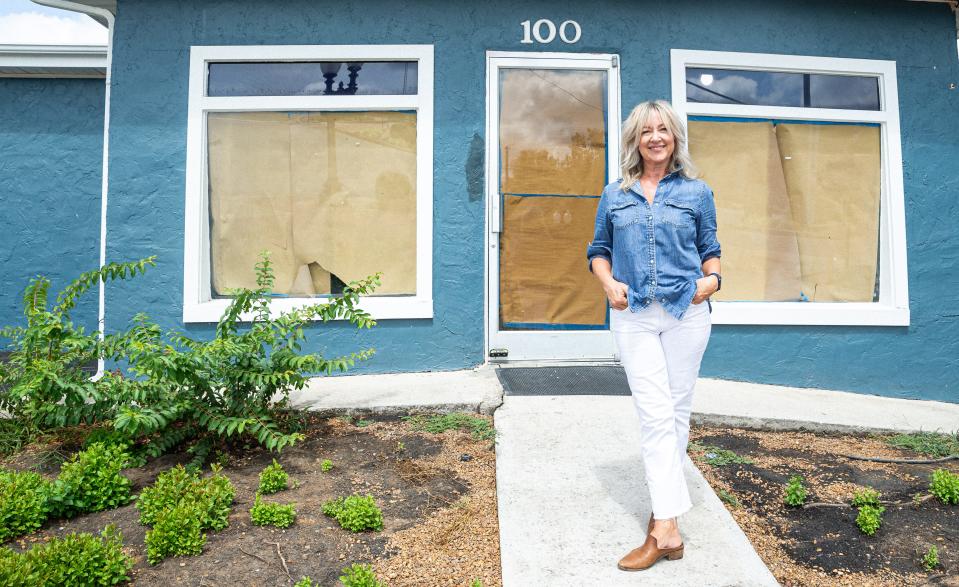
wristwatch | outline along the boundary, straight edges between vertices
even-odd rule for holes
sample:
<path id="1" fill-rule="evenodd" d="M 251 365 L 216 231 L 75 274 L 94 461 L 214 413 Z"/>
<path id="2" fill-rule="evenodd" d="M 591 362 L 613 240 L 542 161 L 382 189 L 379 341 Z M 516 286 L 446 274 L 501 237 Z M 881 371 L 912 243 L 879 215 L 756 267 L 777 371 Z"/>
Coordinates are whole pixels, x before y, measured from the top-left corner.
<path id="1" fill-rule="evenodd" d="M 715 272 L 713 272 L 706 276 L 716 276 L 717 278 L 718 286 L 716 291 L 720 291 L 722 286 L 722 278 L 720 274 Z"/>

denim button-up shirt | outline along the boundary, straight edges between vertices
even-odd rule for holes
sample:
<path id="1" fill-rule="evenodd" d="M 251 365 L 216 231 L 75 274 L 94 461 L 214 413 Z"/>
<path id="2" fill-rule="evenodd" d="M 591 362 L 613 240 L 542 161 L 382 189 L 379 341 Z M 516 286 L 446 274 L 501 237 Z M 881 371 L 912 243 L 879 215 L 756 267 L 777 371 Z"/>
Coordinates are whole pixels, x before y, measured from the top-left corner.
<path id="1" fill-rule="evenodd" d="M 713 193 L 704 181 L 686 179 L 674 171 L 660 180 L 652 205 L 647 202 L 638 181 L 626 191 L 621 190 L 619 181 L 609 184 L 604 190 L 598 206 L 593 239 L 586 250 L 590 271 L 593 257 L 602 257 L 611 262 L 613 278 L 628 285 L 627 301 L 630 311 L 639 312 L 656 299 L 672 315 L 679 319 L 683 317 L 696 292 L 696 280 L 702 277 L 702 262 L 722 254 L 716 235 L 717 226 Z"/>

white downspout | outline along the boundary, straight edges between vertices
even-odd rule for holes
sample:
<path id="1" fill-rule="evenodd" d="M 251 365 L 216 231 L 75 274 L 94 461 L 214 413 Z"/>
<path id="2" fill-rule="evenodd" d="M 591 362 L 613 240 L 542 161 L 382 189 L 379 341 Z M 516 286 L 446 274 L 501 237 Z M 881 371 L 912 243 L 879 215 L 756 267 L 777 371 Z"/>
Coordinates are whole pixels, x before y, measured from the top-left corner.
<path id="1" fill-rule="evenodd" d="M 109 140 L 111 84 L 114 27 L 115 19 L 113 14 L 108 10 L 88 6 L 67 0 L 32 0 L 37 4 L 100 17 L 107 23 L 108 37 L 105 90 L 101 192 L 101 214 L 99 266 L 105 266 L 106 260 L 107 212 L 108 194 Z M 104 340 L 105 330 L 105 285 L 102 279 L 99 284 L 98 331 L 100 339 Z M 93 379 L 98 379 L 103 376 L 104 368 L 104 360 L 99 358 L 97 372 Z"/>

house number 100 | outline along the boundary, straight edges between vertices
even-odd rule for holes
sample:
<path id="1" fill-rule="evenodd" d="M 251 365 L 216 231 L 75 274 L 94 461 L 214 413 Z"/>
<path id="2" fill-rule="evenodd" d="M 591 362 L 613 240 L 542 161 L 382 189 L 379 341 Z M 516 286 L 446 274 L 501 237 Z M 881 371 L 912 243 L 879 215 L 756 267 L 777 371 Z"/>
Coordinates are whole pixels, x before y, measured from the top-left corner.
<path id="1" fill-rule="evenodd" d="M 531 25 L 531 20 L 523 21 L 521 24 L 523 28 L 523 38 L 521 43 L 526 44 L 531 44 L 535 41 L 542 44 L 546 44 L 552 42 L 555 38 L 557 34 L 557 27 L 551 20 L 545 19 L 540 19 Z M 581 27 L 576 21 L 570 20 L 565 20 L 559 27 L 559 36 L 562 41 L 568 44 L 576 43 L 581 38 Z"/>

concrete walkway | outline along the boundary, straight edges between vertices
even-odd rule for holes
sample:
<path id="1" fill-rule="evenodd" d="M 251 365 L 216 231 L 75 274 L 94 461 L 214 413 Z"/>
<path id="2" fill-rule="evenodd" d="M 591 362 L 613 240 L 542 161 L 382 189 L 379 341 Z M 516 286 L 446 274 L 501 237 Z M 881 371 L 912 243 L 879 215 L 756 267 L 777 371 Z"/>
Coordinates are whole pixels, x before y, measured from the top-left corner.
<path id="1" fill-rule="evenodd" d="M 644 573 L 623 573 L 615 567 L 618 558 L 642 542 L 650 509 L 641 460 L 637 417 L 629 396 L 504 396 L 492 366 L 449 372 L 320 378 L 292 396 L 293 404 L 324 412 L 398 414 L 420 410 L 494 412 L 497 435 L 497 488 L 504 587 L 552 586 L 687 585 L 756 587 L 777 584 L 726 509 L 695 467 L 687 461 L 686 473 L 694 508 L 680 519 L 687 549 L 681 561 L 662 561 Z M 949 433 L 959 427 L 959 404 L 893 399 L 860 394 L 700 379 L 694 402 L 693 421 L 783 429 L 800 428 L 828 431 L 875 430 L 898 431 L 938 430 Z"/>

